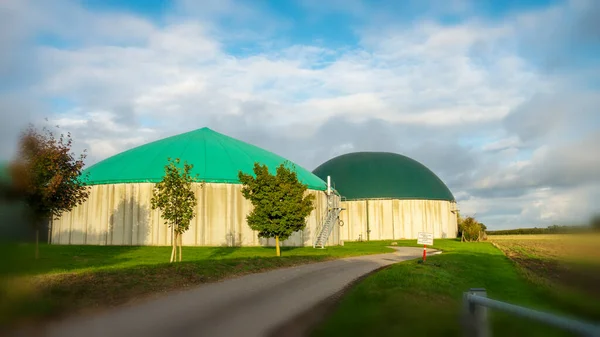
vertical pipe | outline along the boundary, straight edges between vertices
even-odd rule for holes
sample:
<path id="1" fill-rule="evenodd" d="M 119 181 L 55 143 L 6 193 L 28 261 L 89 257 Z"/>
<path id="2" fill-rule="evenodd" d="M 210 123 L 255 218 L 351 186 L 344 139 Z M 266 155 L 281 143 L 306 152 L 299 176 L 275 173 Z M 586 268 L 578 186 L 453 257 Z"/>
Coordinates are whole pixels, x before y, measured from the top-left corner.
<path id="1" fill-rule="evenodd" d="M 329 196 L 331 193 L 331 181 L 330 176 L 327 176 L 327 195 Z"/>
<path id="2" fill-rule="evenodd" d="M 485 289 L 481 288 L 472 288 L 467 292 L 463 293 L 463 331 L 465 336 L 478 337 L 489 337 L 491 334 L 487 314 L 487 308 L 483 306 L 472 303 L 469 298 L 472 295 L 487 297 L 487 293 Z"/>
<path id="3" fill-rule="evenodd" d="M 367 228 L 367 241 L 370 241 L 370 230 L 369 213 L 369 204 L 367 199 L 366 202 L 366 210 Z"/>

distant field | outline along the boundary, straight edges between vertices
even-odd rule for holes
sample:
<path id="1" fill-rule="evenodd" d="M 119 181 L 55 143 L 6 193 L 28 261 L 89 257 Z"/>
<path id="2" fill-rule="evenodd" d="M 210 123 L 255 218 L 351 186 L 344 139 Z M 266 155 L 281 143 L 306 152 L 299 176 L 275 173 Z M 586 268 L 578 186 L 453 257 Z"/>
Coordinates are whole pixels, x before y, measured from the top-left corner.
<path id="1" fill-rule="evenodd" d="M 600 301 L 600 234 L 559 234 L 537 235 L 513 235 L 491 236 L 487 238 L 498 247 L 526 273 L 535 282 L 541 282 L 562 292 L 566 291 L 584 297 L 593 297 Z"/>
<path id="2" fill-rule="evenodd" d="M 30 244 L 0 244 L 0 254 L 4 257 L 0 267 L 0 332 L 3 325 L 32 322 L 51 317 L 77 312 L 101 309 L 169 291 L 232 277 L 279 268 L 349 256 L 393 252 L 385 246 L 390 242 L 373 242 L 349 243 L 345 245 L 316 249 L 309 247 L 282 247 L 282 257 L 276 257 L 274 247 L 183 247 L 183 263 L 168 264 L 171 247 L 91 246 L 40 245 L 40 260 L 34 260 L 34 246 Z"/>

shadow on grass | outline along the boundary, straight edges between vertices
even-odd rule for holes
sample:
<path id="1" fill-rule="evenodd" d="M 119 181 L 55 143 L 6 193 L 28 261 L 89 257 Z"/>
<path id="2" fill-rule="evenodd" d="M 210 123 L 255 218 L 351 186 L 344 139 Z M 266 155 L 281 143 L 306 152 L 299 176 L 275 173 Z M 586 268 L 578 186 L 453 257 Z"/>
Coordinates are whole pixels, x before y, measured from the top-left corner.
<path id="1" fill-rule="evenodd" d="M 285 246 L 281 246 L 280 249 L 282 256 L 284 256 L 284 253 L 289 252 L 293 252 L 291 251 L 306 249 L 307 247 L 286 246 Z M 259 248 L 263 251 L 272 252 L 273 256 L 275 256 L 276 252 L 276 247 L 274 246 L 261 246 L 255 248 Z"/>
<path id="2" fill-rule="evenodd" d="M 236 252 L 241 248 L 239 247 L 214 247 L 216 248 L 211 248 L 211 251 L 208 257 L 210 259 L 216 259 L 223 258 L 232 254 Z"/>
<path id="3" fill-rule="evenodd" d="M 0 297 L 0 326 L 13 326 L 25 320 L 39 321 L 51 318 L 56 318 L 91 308 L 107 308 L 151 295 L 164 293 L 172 290 L 183 289 L 228 278 L 285 267 L 320 261 L 326 257 L 287 256 L 289 257 L 260 257 L 202 260 L 169 264 L 141 265 L 124 268 L 94 271 L 72 274 L 47 275 L 23 287 L 19 293 L 14 293 L 9 297 Z M 0 296 L 8 289 L 0 287 Z"/>
<path id="4" fill-rule="evenodd" d="M 6 243 L 0 245 L 0 253 L 4 261 L 0 265 L 0 276 L 8 276 L 42 274 L 56 272 L 67 272 L 82 269 L 105 267 L 125 262 L 131 259 L 123 256 L 123 255 L 138 249 L 140 247 L 132 246 L 95 246 L 73 245 L 49 245 L 44 243 L 40 244 L 39 251 L 39 259 L 35 259 L 35 244 L 29 243 Z"/>
<path id="5" fill-rule="evenodd" d="M 290 252 L 295 250 L 308 248 L 310 247 L 305 247 L 289 246 L 285 246 L 287 247 L 282 247 L 280 248 L 282 252 Z M 274 247 L 273 248 L 274 250 Z"/>

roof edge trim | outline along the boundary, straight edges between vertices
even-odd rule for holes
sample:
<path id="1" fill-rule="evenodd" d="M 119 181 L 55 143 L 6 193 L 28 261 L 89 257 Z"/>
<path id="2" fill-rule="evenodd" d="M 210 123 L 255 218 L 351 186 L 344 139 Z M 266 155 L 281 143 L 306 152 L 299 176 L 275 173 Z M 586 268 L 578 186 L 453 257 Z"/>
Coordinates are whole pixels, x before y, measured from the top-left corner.
<path id="1" fill-rule="evenodd" d="M 86 184 L 86 186 L 106 185 L 121 184 L 151 183 L 155 184 L 161 181 L 161 179 L 129 179 L 125 180 L 110 180 L 94 181 L 94 183 Z M 193 183 L 215 183 L 228 184 L 241 185 L 242 183 L 236 180 L 220 179 L 202 179 L 200 180 L 194 180 Z M 324 191 L 327 189 L 327 185 L 323 186 L 308 185 L 306 184 L 309 190 Z"/>

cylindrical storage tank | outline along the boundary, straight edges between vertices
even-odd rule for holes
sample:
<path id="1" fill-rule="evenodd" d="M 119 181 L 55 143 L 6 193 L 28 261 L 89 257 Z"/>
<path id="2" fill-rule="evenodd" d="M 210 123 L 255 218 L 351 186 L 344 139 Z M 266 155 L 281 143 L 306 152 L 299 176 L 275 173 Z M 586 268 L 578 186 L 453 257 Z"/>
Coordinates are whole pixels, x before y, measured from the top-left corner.
<path id="1" fill-rule="evenodd" d="M 91 190 L 87 201 L 52 222 L 51 243 L 56 244 L 122 245 L 171 245 L 171 232 L 157 210 L 150 209 L 154 184 L 162 180 L 168 158 L 178 158 L 193 165 L 192 174 L 198 174 L 198 179 L 205 182 L 204 187 L 199 183 L 194 183 L 193 187 L 197 200 L 196 215 L 191 222 L 189 230 L 182 236 L 183 244 L 190 246 L 245 246 L 274 245 L 275 239 L 258 238 L 257 232 L 251 230 L 247 223 L 246 217 L 252 209 L 252 204 L 241 193 L 242 186 L 238 178 L 238 171 L 252 174 L 255 161 L 264 164 L 273 173 L 286 159 L 265 150 L 205 128 L 163 139 L 134 148 L 104 160 L 85 170 Z M 312 246 L 315 233 L 327 210 L 326 183 L 309 171 L 295 165 L 298 179 L 309 187 L 307 192 L 315 195 L 315 208 L 308 218 L 305 230 L 295 233 L 288 239 L 282 242 L 282 246 Z M 328 241 L 329 246 L 339 243 L 339 229 L 335 228 Z"/>
<path id="2" fill-rule="evenodd" d="M 340 240 L 375 240 L 416 239 L 419 232 L 433 233 L 435 238 L 455 238 L 457 234 L 457 211 L 455 198 L 446 185 L 430 170 L 419 162 L 399 154 L 383 152 L 357 152 L 336 157 L 324 163 L 312 172 L 323 180 L 331 176 L 332 184 L 342 197 L 342 205 L 344 209 L 340 215 L 345 224 L 340 230 Z"/>

